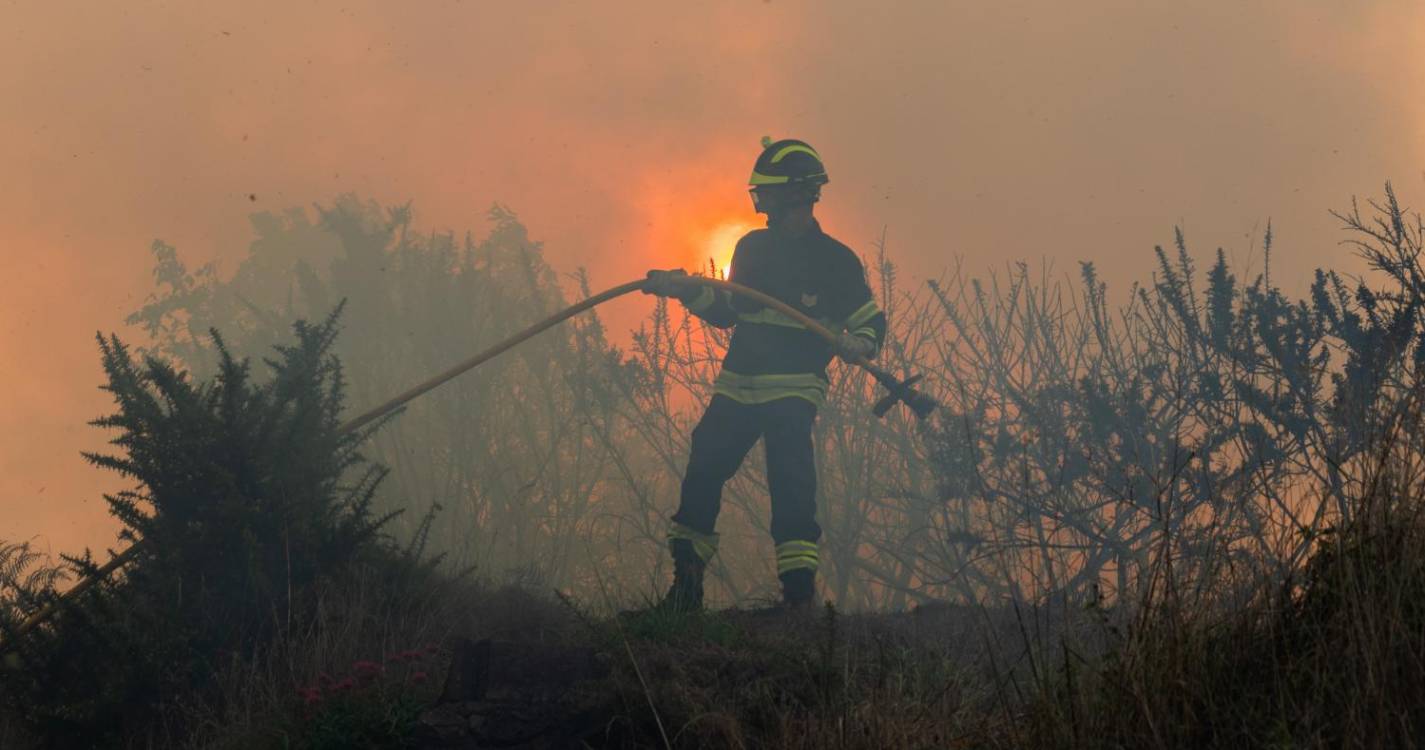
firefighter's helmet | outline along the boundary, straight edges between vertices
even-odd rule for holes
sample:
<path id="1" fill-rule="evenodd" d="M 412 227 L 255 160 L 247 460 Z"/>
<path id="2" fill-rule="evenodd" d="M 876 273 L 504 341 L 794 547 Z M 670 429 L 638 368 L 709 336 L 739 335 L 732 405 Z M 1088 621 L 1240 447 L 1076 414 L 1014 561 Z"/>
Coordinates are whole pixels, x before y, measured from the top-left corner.
<path id="1" fill-rule="evenodd" d="M 784 139 L 773 142 L 768 136 L 762 139 L 763 149 L 755 164 L 748 184 L 753 188 L 775 185 L 800 185 L 819 186 L 829 182 L 824 165 L 818 153 L 808 143 L 793 139 Z"/>

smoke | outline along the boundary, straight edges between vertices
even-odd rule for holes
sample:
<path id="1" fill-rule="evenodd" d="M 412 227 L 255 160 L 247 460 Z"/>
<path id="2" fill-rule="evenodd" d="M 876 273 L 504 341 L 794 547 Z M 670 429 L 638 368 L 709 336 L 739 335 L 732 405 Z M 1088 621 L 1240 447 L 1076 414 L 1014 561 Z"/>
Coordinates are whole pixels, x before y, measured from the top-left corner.
<path id="1" fill-rule="evenodd" d="M 1394 177 L 1409 199 L 1422 163 L 1425 10 L 1406 0 L 1374 0 L 1349 10 L 1279 0 L 1168 6 L 1113 0 L 1073 3 L 817 3 L 776 1 L 698 6 L 648 3 L 430 3 L 416 9 L 380 2 L 248 3 L 181 11 L 160 3 L 89 4 L 31 3 L 7 9 L 0 53 L 0 161 L 5 293 L 0 299 L 0 379 L 9 397 L 0 419 L 0 497 L 7 506 L 0 538 L 46 532 L 58 548 L 109 541 L 98 493 L 116 481 L 82 465 L 78 450 L 102 447 L 103 436 L 82 423 L 108 408 L 90 335 L 117 328 L 150 288 L 148 244 L 160 236 L 193 261 L 234 261 L 246 251 L 248 213 L 323 202 L 346 190 L 390 204 L 413 202 L 421 227 L 478 230 L 488 205 L 501 201 L 522 214 L 558 268 L 588 267 L 594 286 L 612 285 L 653 266 L 702 265 L 709 237 L 729 222 L 753 221 L 743 185 L 761 135 L 805 137 L 825 155 L 832 177 L 821 212 L 826 229 L 862 251 L 887 226 L 892 255 L 915 276 L 933 275 L 961 256 L 975 269 L 1017 258 L 1050 260 L 1064 273 L 1079 259 L 1094 260 L 1119 287 L 1150 272 L 1149 250 L 1180 223 L 1203 254 L 1220 245 L 1245 262 L 1271 218 L 1280 241 L 1272 272 L 1289 285 L 1318 265 L 1351 266 L 1328 211 Z"/>

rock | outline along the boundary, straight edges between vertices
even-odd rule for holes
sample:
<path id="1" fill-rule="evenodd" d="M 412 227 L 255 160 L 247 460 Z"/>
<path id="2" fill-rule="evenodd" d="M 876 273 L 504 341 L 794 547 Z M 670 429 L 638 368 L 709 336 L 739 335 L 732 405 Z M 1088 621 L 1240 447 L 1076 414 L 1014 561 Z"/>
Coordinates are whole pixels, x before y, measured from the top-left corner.
<path id="1" fill-rule="evenodd" d="M 452 661 L 438 702 L 442 704 L 479 700 L 483 695 L 485 676 L 484 663 L 489 660 L 478 653 L 481 649 L 479 645 L 466 638 L 460 638 L 454 642 Z M 479 642 L 488 648 L 488 640 Z"/>
<path id="2" fill-rule="evenodd" d="M 462 704 L 441 704 L 427 710 L 419 717 L 414 734 L 415 739 L 421 748 L 453 748 L 470 747 L 469 720 L 465 714 L 466 706 Z"/>

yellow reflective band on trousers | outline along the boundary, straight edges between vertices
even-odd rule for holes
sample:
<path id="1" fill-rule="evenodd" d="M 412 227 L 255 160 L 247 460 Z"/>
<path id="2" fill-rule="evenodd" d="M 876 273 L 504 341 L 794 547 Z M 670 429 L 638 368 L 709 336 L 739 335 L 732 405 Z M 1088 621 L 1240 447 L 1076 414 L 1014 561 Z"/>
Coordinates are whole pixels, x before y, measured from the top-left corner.
<path id="1" fill-rule="evenodd" d="M 819 548 L 816 542 L 798 540 L 785 542 L 776 546 L 778 574 L 783 574 L 793 570 L 804 569 L 816 570 L 819 565 Z"/>
<path id="2" fill-rule="evenodd" d="M 750 405 L 764 403 L 787 397 L 803 398 L 819 407 L 824 403 L 827 389 L 827 382 L 814 374 L 808 373 L 745 375 L 724 370 L 718 376 L 714 385 L 714 392 L 725 396 L 737 402 Z"/>
<path id="3" fill-rule="evenodd" d="M 667 537 L 670 543 L 677 539 L 683 539 L 691 542 L 695 551 L 704 562 L 708 562 L 715 554 L 717 550 L 719 537 L 716 533 L 708 534 L 696 530 L 677 522 L 672 522 Z"/>
<path id="4" fill-rule="evenodd" d="M 694 312 L 700 312 L 707 309 L 715 302 L 718 292 L 707 286 L 702 286 L 696 298 L 684 303 L 687 308 Z"/>
<path id="5" fill-rule="evenodd" d="M 846 329 L 859 329 L 877 315 L 881 311 L 873 298 L 867 302 L 861 307 L 850 315 L 846 322 Z"/>

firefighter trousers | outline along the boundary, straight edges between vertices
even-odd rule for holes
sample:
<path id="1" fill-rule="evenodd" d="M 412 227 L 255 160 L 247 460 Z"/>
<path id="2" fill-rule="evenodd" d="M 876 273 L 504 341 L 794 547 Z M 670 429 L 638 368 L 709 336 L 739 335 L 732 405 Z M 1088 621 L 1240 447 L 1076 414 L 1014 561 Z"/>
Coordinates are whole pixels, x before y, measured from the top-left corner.
<path id="1" fill-rule="evenodd" d="M 779 574 L 795 568 L 817 568 L 817 544 L 822 532 L 816 521 L 816 473 L 812 433 L 818 407 L 809 401 L 793 396 L 759 404 L 744 404 L 717 393 L 692 434 L 690 457 L 682 485 L 679 509 L 672 519 L 675 526 L 713 538 L 724 484 L 733 476 L 759 438 L 764 438 L 771 507 L 771 534 L 777 546 Z"/>

